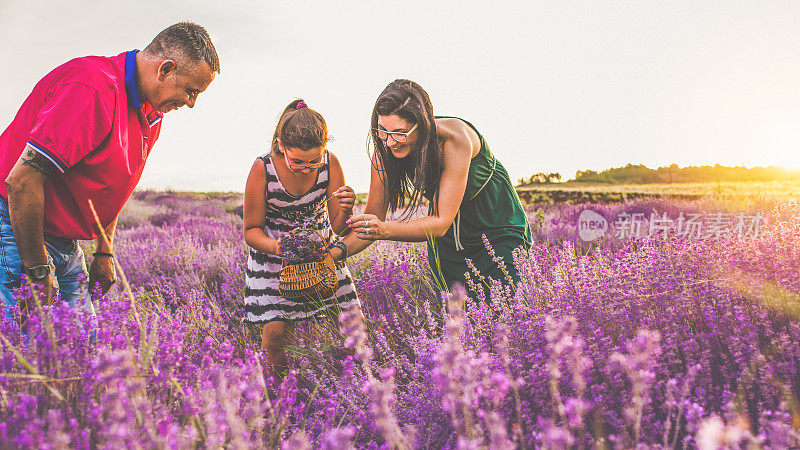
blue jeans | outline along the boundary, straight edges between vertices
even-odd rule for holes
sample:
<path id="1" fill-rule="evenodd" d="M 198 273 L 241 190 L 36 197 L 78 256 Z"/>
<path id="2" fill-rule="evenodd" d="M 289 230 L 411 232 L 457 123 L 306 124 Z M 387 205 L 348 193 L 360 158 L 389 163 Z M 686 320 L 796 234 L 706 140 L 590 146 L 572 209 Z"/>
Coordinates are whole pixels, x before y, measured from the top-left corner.
<path id="1" fill-rule="evenodd" d="M 93 306 L 88 293 L 88 273 L 83 252 L 76 240 L 73 240 L 46 234 L 44 236 L 46 250 L 50 259 L 51 271 L 54 282 L 54 296 L 56 291 L 60 294 L 61 300 L 67 302 L 70 306 L 83 305 L 91 315 L 95 314 Z M 3 301 L 6 318 L 11 318 L 11 308 L 17 304 L 13 291 L 21 285 L 22 264 L 17 245 L 13 235 L 7 201 L 0 196 L 0 296 Z"/>

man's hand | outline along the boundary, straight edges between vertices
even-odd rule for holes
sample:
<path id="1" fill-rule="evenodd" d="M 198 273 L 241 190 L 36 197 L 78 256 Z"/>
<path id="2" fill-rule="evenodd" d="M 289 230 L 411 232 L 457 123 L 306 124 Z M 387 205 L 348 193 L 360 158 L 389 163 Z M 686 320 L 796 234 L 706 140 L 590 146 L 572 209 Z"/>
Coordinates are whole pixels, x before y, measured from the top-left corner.
<path id="1" fill-rule="evenodd" d="M 102 293 L 106 293 L 114 283 L 116 279 L 115 269 L 114 265 L 113 258 L 103 255 L 97 255 L 93 260 L 90 266 L 89 273 L 89 287 L 90 291 L 94 289 L 96 283 L 99 283 Z"/>
<path id="2" fill-rule="evenodd" d="M 39 300 L 43 306 L 52 304 L 54 299 L 55 293 L 53 288 L 54 286 L 54 281 L 51 274 L 48 274 L 44 279 L 38 280 L 30 280 L 31 284 L 39 288 L 38 292 Z M 29 298 L 26 300 L 22 301 L 19 305 L 20 312 L 23 317 L 23 320 L 27 320 L 28 315 L 37 309 L 33 298 Z"/>

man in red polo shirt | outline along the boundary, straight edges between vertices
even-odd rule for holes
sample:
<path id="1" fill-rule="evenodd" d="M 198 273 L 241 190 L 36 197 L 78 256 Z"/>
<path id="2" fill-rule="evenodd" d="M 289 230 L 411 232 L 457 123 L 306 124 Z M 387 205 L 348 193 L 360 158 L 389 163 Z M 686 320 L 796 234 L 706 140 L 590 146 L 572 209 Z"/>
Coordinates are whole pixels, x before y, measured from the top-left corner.
<path id="1" fill-rule="evenodd" d="M 37 83 L 12 122 L 0 136 L 0 174 L 6 183 L 0 185 L 0 291 L 8 317 L 15 302 L 12 289 L 20 286 L 22 273 L 43 286 L 48 297 L 56 285 L 63 299 L 73 305 L 82 302 L 93 312 L 87 289 L 85 259 L 76 239 L 97 239 L 97 250 L 88 273 L 89 287 L 99 283 L 105 293 L 115 280 L 112 250 L 103 240 L 89 207 L 89 199 L 93 202 L 104 230 L 113 238 L 117 217 L 139 180 L 148 156 L 159 135 L 163 114 L 185 105 L 192 109 L 199 94 L 206 89 L 220 70 L 218 56 L 206 30 L 197 24 L 182 22 L 166 28 L 142 51 L 135 50 L 110 57 L 91 56 L 74 59 L 56 68 Z"/>

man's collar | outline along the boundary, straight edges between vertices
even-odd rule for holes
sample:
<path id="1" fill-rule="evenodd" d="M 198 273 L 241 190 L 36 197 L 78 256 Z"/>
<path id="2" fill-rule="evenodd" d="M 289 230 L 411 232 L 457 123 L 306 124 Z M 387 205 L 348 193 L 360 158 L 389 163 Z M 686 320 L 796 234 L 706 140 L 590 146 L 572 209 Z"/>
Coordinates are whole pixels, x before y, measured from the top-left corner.
<path id="1" fill-rule="evenodd" d="M 129 104 L 137 108 L 141 108 L 141 102 L 138 89 L 138 81 L 136 73 L 136 55 L 140 50 L 133 50 L 128 52 L 127 52 L 125 60 L 125 83 Z"/>

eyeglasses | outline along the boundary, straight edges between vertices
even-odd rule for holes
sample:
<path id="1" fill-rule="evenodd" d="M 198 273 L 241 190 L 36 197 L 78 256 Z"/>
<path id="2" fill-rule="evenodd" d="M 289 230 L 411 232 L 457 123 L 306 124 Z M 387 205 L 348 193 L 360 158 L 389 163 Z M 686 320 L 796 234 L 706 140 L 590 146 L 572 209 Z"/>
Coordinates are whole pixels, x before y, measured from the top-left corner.
<path id="1" fill-rule="evenodd" d="M 409 135 L 417 128 L 418 124 L 416 124 L 407 132 L 390 132 L 380 128 L 372 129 L 377 133 L 377 137 L 384 142 L 387 141 L 390 135 L 396 142 L 403 143 L 407 141 Z"/>
<path id="2" fill-rule="evenodd" d="M 327 162 L 328 157 L 327 148 L 320 162 L 316 163 L 298 164 L 294 164 L 290 163 L 288 155 L 284 152 L 284 158 L 289 169 L 295 172 L 305 170 L 312 170 L 324 166 Z"/>

